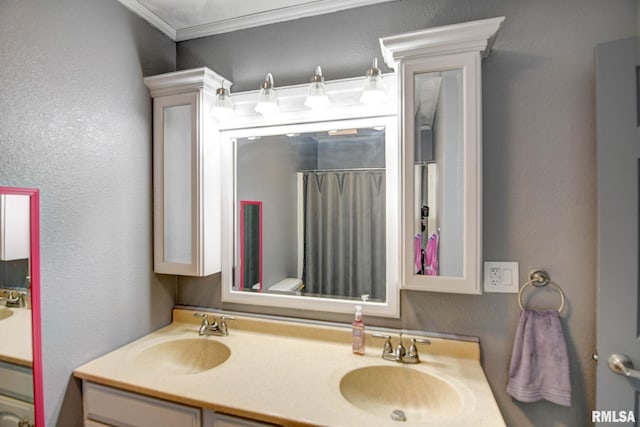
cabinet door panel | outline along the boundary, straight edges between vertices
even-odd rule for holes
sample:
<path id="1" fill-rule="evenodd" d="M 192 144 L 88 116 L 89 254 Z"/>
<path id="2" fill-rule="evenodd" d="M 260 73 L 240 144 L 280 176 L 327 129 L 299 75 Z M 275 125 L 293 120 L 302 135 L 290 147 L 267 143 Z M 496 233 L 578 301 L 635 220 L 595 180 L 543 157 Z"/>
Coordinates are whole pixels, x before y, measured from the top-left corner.
<path id="1" fill-rule="evenodd" d="M 0 394 L 12 397 L 26 402 L 33 403 L 33 376 L 31 368 L 0 362 Z"/>
<path id="2" fill-rule="evenodd" d="M 163 232 L 164 236 L 164 263 L 190 264 L 192 259 L 192 237 L 191 233 L 192 203 L 192 174 L 193 166 L 192 162 L 193 116 L 193 103 L 182 105 L 163 106 L 163 113 L 164 135 L 162 148 L 163 154 L 163 176 L 164 198 L 163 208 L 164 216 Z M 190 100 L 188 96 L 185 101 Z"/>
<path id="3" fill-rule="evenodd" d="M 33 405 L 4 396 L 0 395 L 0 427 L 17 427 L 21 421 L 26 419 L 33 423 L 34 417 L 34 409 Z"/>
<path id="4" fill-rule="evenodd" d="M 114 426 L 123 427 L 133 426 L 140 427 L 201 427 L 201 409 L 185 406 L 111 388 L 87 382 L 84 382 L 83 396 L 84 400 L 84 413 L 85 419 Z"/>

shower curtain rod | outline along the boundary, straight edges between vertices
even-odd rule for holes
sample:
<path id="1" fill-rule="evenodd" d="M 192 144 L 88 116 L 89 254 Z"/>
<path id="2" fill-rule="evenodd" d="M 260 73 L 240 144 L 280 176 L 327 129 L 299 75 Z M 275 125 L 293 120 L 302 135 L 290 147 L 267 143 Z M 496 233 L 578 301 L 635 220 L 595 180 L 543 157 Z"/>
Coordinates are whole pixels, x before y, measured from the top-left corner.
<path id="1" fill-rule="evenodd" d="M 380 168 L 350 168 L 338 169 L 334 168 L 318 169 L 303 169 L 297 171 L 301 173 L 312 172 L 348 172 L 355 171 L 353 172 L 364 171 L 385 171 L 384 167 Z"/>

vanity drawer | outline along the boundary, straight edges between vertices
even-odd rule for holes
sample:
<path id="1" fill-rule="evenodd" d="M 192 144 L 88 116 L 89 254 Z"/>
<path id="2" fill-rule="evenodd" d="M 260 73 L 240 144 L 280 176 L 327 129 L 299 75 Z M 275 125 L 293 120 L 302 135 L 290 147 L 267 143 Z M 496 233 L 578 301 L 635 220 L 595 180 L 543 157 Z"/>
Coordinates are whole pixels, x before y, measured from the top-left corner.
<path id="1" fill-rule="evenodd" d="M 0 362 L 0 394 L 15 398 L 26 402 L 33 403 L 33 377 L 32 370 L 29 368 L 4 362 Z"/>
<path id="2" fill-rule="evenodd" d="M 197 408 L 181 405 L 112 388 L 85 381 L 83 381 L 83 397 L 85 426 L 94 426 L 102 423 L 118 427 L 134 426 L 139 427 L 201 427 L 201 410 Z"/>

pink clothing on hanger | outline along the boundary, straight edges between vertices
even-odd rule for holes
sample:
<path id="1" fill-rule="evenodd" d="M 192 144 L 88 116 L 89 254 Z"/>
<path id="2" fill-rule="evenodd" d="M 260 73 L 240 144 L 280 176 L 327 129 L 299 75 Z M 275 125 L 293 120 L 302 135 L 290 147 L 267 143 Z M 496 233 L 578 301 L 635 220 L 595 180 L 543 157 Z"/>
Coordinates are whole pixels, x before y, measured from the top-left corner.
<path id="1" fill-rule="evenodd" d="M 438 275 L 438 250 L 439 236 L 437 233 L 433 233 L 433 234 L 428 240 L 425 253 L 425 275 L 430 275 L 434 276 Z"/>

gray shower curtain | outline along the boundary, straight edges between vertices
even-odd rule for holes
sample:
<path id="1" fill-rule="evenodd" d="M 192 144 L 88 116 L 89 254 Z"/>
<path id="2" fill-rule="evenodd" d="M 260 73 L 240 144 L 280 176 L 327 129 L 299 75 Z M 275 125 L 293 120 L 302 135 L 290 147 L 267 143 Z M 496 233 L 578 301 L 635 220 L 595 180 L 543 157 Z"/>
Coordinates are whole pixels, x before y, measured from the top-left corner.
<path id="1" fill-rule="evenodd" d="M 324 296 L 359 298 L 364 294 L 369 294 L 371 300 L 384 301 L 386 288 L 385 203 L 385 175 L 383 170 L 355 170 L 351 171 L 321 171 L 305 172 L 303 177 L 304 199 L 304 265 L 303 278 L 305 293 Z"/>

